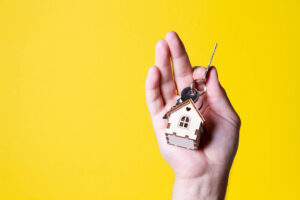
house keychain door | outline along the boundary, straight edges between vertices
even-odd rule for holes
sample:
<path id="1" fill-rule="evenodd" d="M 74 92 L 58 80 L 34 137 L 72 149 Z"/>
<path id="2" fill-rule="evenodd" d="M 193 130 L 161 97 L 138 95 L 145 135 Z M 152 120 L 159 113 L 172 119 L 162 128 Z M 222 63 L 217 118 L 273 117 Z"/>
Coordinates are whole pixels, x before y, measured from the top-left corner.
<path id="1" fill-rule="evenodd" d="M 195 85 L 199 79 L 193 80 L 190 86 L 183 89 L 181 93 L 181 97 L 177 101 L 176 105 L 171 108 L 164 116 L 163 119 L 168 119 L 168 124 L 165 132 L 166 138 L 168 144 L 195 150 L 199 148 L 200 140 L 205 130 L 205 122 L 204 118 L 200 112 L 200 110 L 203 105 L 203 96 L 206 91 L 206 84 L 207 74 L 211 64 L 217 45 L 216 43 L 211 57 L 203 78 L 201 79 L 199 86 L 203 86 L 200 90 L 196 89 Z M 201 104 L 198 110 L 195 104 L 199 99 L 201 97 Z"/>

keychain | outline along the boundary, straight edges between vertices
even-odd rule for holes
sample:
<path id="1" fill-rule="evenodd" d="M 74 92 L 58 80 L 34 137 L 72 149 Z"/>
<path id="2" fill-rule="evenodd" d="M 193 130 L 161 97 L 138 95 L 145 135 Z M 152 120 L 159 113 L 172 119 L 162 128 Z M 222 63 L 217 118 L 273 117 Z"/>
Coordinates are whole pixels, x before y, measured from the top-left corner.
<path id="1" fill-rule="evenodd" d="M 194 150 L 199 148 L 200 140 L 201 136 L 204 134 L 205 128 L 205 122 L 204 118 L 200 112 L 203 105 L 203 96 L 206 91 L 206 84 L 207 74 L 209 70 L 217 45 L 216 43 L 211 57 L 203 78 L 194 80 L 189 87 L 184 88 L 181 93 L 181 97 L 177 101 L 176 105 L 171 108 L 164 116 L 163 119 L 168 119 L 168 123 L 167 128 L 165 132 L 166 138 L 168 144 L 186 148 Z M 201 99 L 201 103 L 198 109 L 195 104 L 199 99 Z M 198 87 L 201 86 L 200 90 L 196 89 L 195 84 L 196 86 L 197 81 L 201 81 Z"/>

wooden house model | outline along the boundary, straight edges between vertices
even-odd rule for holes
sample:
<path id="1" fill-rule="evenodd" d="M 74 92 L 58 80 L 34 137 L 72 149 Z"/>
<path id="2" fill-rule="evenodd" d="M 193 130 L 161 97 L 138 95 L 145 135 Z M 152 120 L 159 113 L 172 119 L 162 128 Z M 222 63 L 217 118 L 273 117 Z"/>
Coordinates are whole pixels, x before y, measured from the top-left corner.
<path id="1" fill-rule="evenodd" d="M 165 132 L 166 138 L 168 144 L 183 147 L 189 149 L 198 149 L 200 141 L 201 136 L 204 132 L 205 121 L 203 117 L 191 99 L 189 99 L 174 107 L 166 113 L 166 115 L 168 122 L 167 128 Z"/>

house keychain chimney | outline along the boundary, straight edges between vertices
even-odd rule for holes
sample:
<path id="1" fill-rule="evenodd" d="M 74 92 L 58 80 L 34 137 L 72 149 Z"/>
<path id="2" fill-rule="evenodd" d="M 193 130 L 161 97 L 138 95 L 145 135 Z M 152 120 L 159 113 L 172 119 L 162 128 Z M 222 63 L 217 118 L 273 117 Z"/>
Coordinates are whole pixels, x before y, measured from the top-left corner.
<path id="1" fill-rule="evenodd" d="M 195 150 L 199 148 L 200 140 L 205 130 L 205 121 L 200 111 L 200 110 L 203 105 L 203 100 L 202 96 L 206 93 L 206 82 L 207 74 L 211 64 L 217 45 L 216 43 L 211 57 L 207 68 L 199 86 L 202 85 L 202 89 L 200 91 L 195 88 L 195 83 L 200 80 L 197 79 L 192 82 L 191 86 L 184 88 L 181 93 L 181 98 L 178 99 L 176 105 L 171 108 L 164 116 L 163 119 L 168 119 L 168 124 L 165 132 L 166 138 L 168 144 Z M 195 104 L 199 99 L 201 96 L 201 104 L 199 110 Z"/>

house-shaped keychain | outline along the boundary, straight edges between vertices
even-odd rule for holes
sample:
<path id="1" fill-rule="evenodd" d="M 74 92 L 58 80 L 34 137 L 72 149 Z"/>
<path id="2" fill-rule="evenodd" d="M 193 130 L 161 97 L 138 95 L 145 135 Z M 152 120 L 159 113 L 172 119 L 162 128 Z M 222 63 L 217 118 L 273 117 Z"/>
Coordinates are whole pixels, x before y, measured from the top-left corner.
<path id="1" fill-rule="evenodd" d="M 198 149 L 200 141 L 201 136 L 204 132 L 204 128 L 205 124 L 204 118 L 196 107 L 192 99 L 189 99 L 174 107 L 166 113 L 166 115 L 168 122 L 167 128 L 165 133 L 168 144 L 183 147 L 189 149 Z"/>

